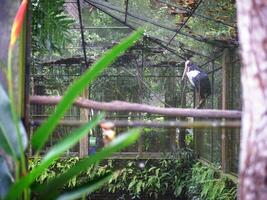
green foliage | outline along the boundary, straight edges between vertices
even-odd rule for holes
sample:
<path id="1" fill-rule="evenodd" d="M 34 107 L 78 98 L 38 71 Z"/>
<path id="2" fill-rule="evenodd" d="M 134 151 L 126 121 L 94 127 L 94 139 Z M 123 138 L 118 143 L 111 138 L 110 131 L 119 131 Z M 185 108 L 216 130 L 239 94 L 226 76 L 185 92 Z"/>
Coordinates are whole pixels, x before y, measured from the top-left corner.
<path id="1" fill-rule="evenodd" d="M 93 181 L 89 181 L 81 186 L 75 189 L 64 193 L 57 198 L 57 200 L 70 200 L 79 198 L 83 197 L 84 199 L 85 195 L 86 194 L 90 194 L 96 190 L 109 180 L 111 178 L 111 174 L 106 174 L 104 175 L 99 177 Z M 44 199 L 46 199 L 45 197 Z"/>
<path id="2" fill-rule="evenodd" d="M 195 199 L 226 200 L 232 200 L 236 199 L 236 185 L 228 178 L 224 176 L 221 176 L 218 171 L 215 171 L 215 170 L 201 164 L 202 163 L 197 163 L 193 166 L 192 170 L 192 174 L 190 180 L 189 178 L 188 187 L 188 195 L 191 199 Z"/>
<path id="3" fill-rule="evenodd" d="M 125 165 L 125 167 L 117 172 L 100 191 L 114 193 L 119 193 L 121 192 L 127 194 L 132 198 L 150 197 L 157 199 L 167 194 L 178 197 L 185 194 L 186 186 L 186 179 L 194 161 L 192 152 L 182 151 L 175 155 L 172 156 L 167 159 L 163 159 L 158 161 L 152 160 L 140 160 L 128 161 Z M 113 171 L 117 168 L 116 162 L 112 160 L 107 160 L 105 164 L 97 165 L 93 165 L 81 174 L 68 182 L 68 184 L 64 185 L 61 189 L 66 189 L 75 187 L 89 180 L 95 179 Z M 43 174 L 41 179 L 35 179 L 39 183 L 43 183 L 48 181 L 53 178 L 56 174 L 64 173 L 65 169 L 62 171 L 61 166 L 73 166 L 73 162 L 76 163 L 78 158 L 68 158 L 66 159 L 62 159 L 49 167 L 48 171 Z M 35 167 L 38 162 L 36 161 L 31 161 L 30 167 Z"/>
<path id="4" fill-rule="evenodd" d="M 32 0 L 32 39 L 33 51 L 36 53 L 40 53 L 44 54 L 47 53 L 56 52 L 60 53 L 65 47 L 70 40 L 70 28 L 72 24 L 73 26 L 74 21 L 71 17 L 65 14 L 64 7 L 65 0 L 55 0 L 51 1 L 43 0 Z"/>
<path id="5" fill-rule="evenodd" d="M 192 147 L 193 146 L 192 141 L 193 143 L 193 134 L 191 133 L 187 133 L 189 134 L 186 134 L 185 138 L 185 142 L 187 146 Z"/>
<path id="6" fill-rule="evenodd" d="M 137 199 L 152 198 L 157 199 L 162 198 L 166 195 L 175 198 L 222 200 L 232 200 L 236 199 L 236 185 L 228 178 L 222 175 L 217 171 L 201 164 L 202 163 L 195 163 L 191 152 L 185 151 L 181 151 L 176 155 L 172 156 L 167 159 L 155 160 L 144 160 L 122 161 L 126 163 L 123 168 L 113 175 L 106 185 L 99 190 L 98 192 L 121 194 L 121 199 L 125 198 L 125 195 L 132 199 Z M 108 160 L 99 165 L 92 165 L 85 171 L 78 176 L 71 180 L 60 189 L 64 190 L 68 190 L 89 180 L 95 179 L 111 172 L 118 168 L 121 168 L 121 160 L 119 164 L 116 160 Z M 71 167 L 80 159 L 76 157 L 74 158 L 66 158 L 56 162 L 48 168 L 48 171 L 43 174 L 41 179 L 35 179 L 39 183 L 43 183 L 48 181 L 58 174 L 65 172 L 64 166 Z M 32 161 L 30 167 L 34 167 L 37 163 L 36 161 Z"/>

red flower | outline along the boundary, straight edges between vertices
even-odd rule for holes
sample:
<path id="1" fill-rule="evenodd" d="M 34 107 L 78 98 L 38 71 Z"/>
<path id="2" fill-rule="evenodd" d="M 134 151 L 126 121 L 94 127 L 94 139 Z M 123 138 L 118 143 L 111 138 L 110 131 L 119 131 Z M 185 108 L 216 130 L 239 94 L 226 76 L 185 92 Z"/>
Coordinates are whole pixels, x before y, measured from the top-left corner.
<path id="1" fill-rule="evenodd" d="M 12 26 L 11 37 L 9 46 L 11 49 L 14 45 L 16 41 L 19 36 L 22 26 L 24 20 L 25 12 L 26 14 L 28 0 L 23 0 L 19 8 L 15 18 Z"/>

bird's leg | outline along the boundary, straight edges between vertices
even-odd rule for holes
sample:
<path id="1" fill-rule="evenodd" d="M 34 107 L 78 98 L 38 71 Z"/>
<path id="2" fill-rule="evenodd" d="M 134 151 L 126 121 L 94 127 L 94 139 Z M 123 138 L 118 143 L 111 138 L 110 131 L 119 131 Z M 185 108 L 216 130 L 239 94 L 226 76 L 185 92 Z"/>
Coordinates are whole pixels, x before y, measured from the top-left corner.
<path id="1" fill-rule="evenodd" d="M 198 91 L 197 94 L 198 103 L 195 107 L 195 109 L 199 109 L 200 102 L 201 100 L 200 93 Z"/>
<path id="2" fill-rule="evenodd" d="M 204 106 L 205 102 L 205 98 L 201 98 L 203 99 L 200 99 L 199 103 L 196 107 L 196 109 L 200 109 Z"/>
<path id="3" fill-rule="evenodd" d="M 205 100 L 206 99 L 201 97 L 199 91 L 198 93 L 198 102 L 199 102 L 197 106 L 196 105 L 195 109 L 200 109 L 204 106 Z"/>

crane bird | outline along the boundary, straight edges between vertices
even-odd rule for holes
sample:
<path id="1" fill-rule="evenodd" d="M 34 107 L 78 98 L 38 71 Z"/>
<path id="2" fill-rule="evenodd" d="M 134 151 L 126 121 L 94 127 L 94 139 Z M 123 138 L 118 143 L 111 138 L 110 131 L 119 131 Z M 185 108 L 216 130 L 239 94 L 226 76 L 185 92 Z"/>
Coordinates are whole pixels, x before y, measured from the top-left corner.
<path id="1" fill-rule="evenodd" d="M 198 94 L 199 98 L 199 103 L 197 107 L 195 108 L 201 108 L 204 104 L 206 99 L 211 93 L 211 86 L 207 73 L 205 72 L 196 65 L 192 63 L 188 60 L 185 62 L 185 66 L 182 78 L 182 81 L 185 77 L 185 75 L 186 75 L 192 85 L 195 89 Z"/>

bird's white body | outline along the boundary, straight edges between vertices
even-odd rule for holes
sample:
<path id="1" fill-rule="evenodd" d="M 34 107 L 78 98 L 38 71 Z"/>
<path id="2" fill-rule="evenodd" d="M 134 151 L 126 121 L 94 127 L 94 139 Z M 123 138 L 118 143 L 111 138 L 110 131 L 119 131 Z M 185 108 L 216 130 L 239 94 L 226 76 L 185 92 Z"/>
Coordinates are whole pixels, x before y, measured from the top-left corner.
<path id="1" fill-rule="evenodd" d="M 193 78 L 197 76 L 200 72 L 196 70 L 191 70 L 193 71 L 188 71 L 186 74 L 191 84 L 195 87 L 195 83 L 193 82 Z"/>
<path id="2" fill-rule="evenodd" d="M 209 75 L 196 65 L 187 60 L 185 63 L 185 66 L 184 71 L 182 76 L 182 80 L 187 76 L 191 84 L 192 84 L 199 96 L 200 101 L 198 106 L 195 108 L 199 108 L 202 107 L 205 102 L 205 100 L 211 93 L 211 87 L 210 82 L 208 76 Z"/>

